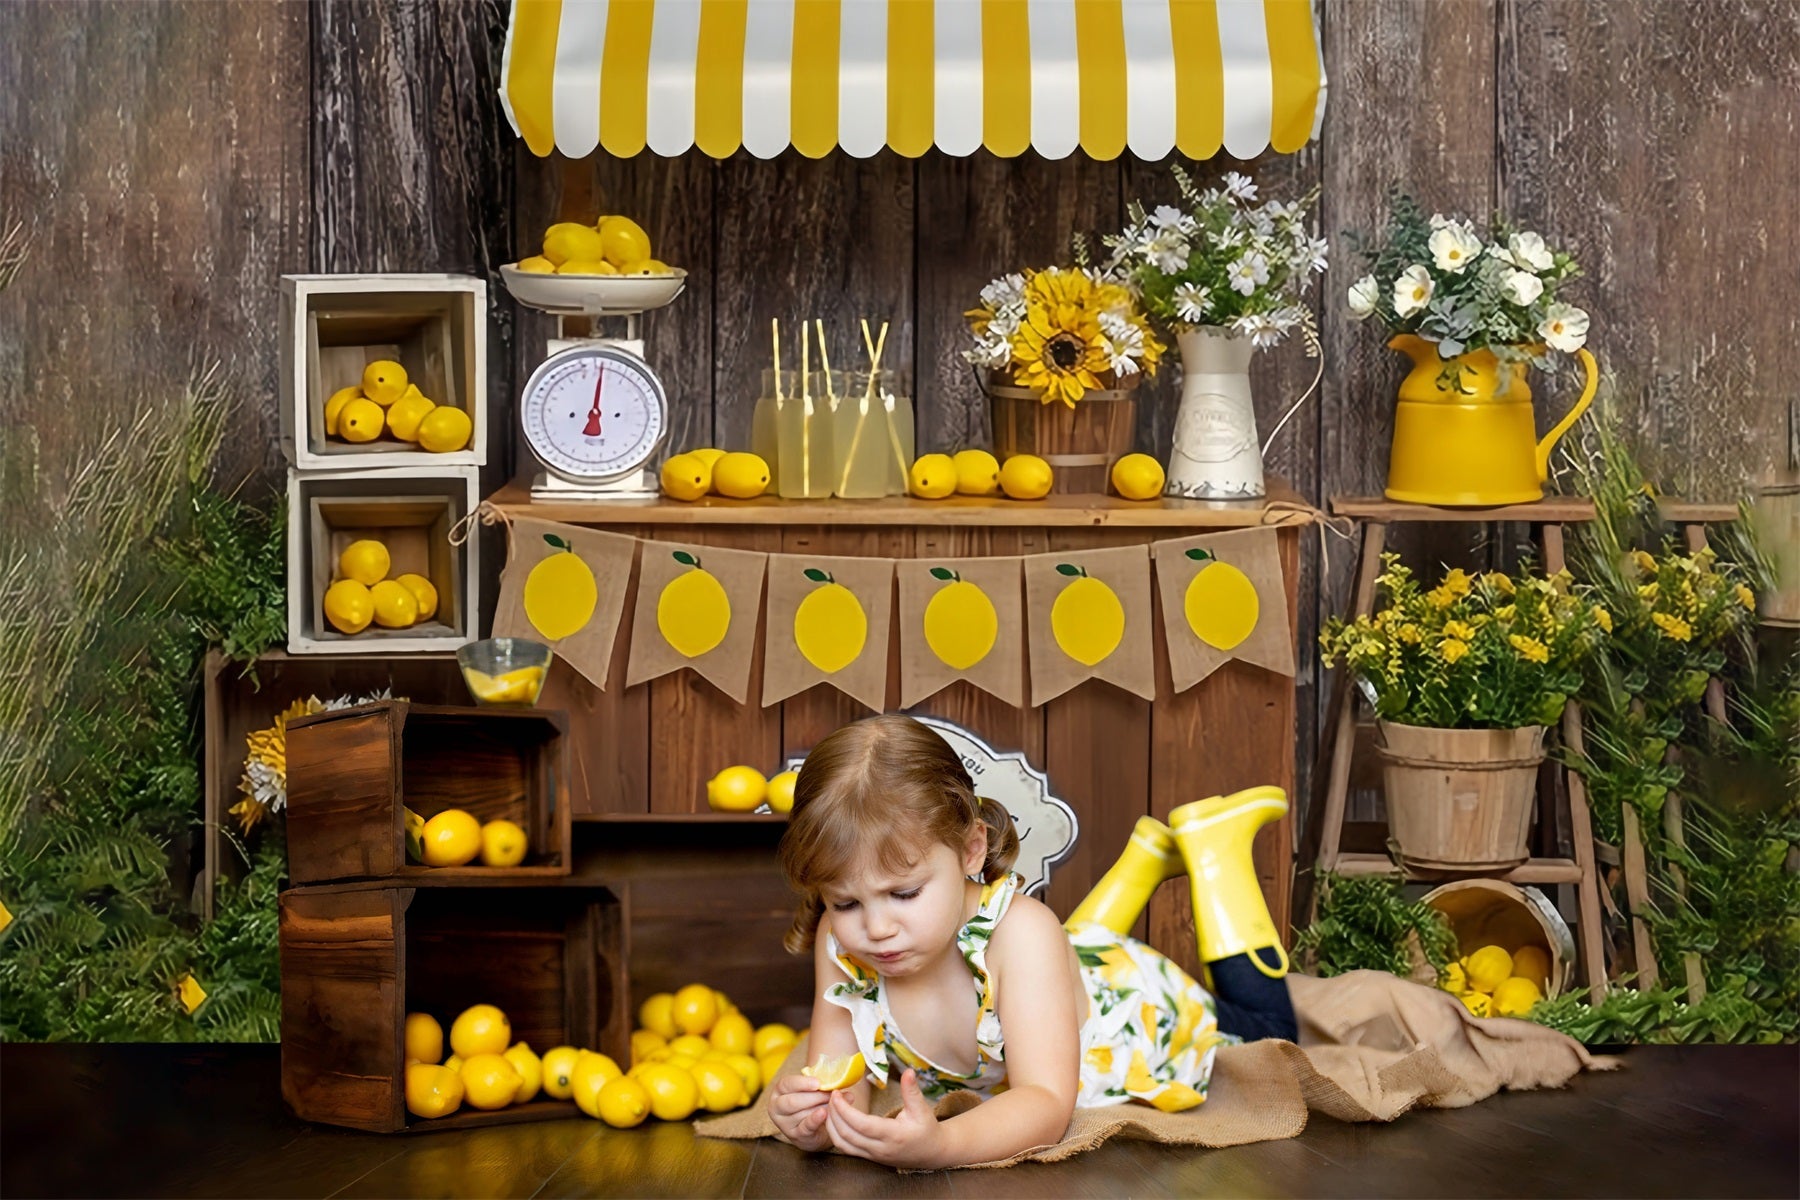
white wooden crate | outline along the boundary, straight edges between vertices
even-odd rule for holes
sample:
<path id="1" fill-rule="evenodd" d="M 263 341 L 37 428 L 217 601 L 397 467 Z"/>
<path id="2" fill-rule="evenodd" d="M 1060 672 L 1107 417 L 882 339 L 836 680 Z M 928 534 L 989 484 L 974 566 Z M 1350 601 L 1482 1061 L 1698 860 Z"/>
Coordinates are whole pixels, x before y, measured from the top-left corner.
<path id="1" fill-rule="evenodd" d="M 460 547 L 449 544 L 448 533 L 479 505 L 478 468 L 467 466 L 436 469 L 401 467 L 352 472 L 289 472 L 287 498 L 287 580 L 288 651 L 292 654 L 384 654 L 454 650 L 477 637 L 478 537 L 469 537 Z M 413 571 L 431 580 L 438 591 L 439 609 L 431 620 L 405 629 L 386 629 L 374 624 L 354 636 L 341 633 L 323 617 L 323 596 L 334 577 L 337 558 L 347 543 L 362 537 L 376 537 L 388 546 L 392 560 L 389 578 Z"/>
<path id="2" fill-rule="evenodd" d="M 281 438 L 287 462 L 303 471 L 341 471 L 406 466 L 433 468 L 485 465 L 487 450 L 487 283 L 479 278 L 442 274 L 349 274 L 341 275 L 284 275 L 281 280 Z M 399 361 L 423 393 L 438 404 L 461 408 L 470 415 L 473 428 L 468 447 L 448 454 L 425 451 L 386 432 L 374 441 L 357 444 L 326 436 L 324 405 L 337 389 L 360 383 L 364 366 L 381 358 Z"/>

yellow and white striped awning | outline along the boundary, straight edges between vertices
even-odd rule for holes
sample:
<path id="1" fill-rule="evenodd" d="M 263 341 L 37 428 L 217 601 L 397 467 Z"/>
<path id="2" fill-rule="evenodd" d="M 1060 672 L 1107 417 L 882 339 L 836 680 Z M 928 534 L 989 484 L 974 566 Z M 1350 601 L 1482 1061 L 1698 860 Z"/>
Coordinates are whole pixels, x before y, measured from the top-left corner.
<path id="1" fill-rule="evenodd" d="M 584 157 L 600 146 L 612 155 L 681 154 L 694 147 L 722 159 L 741 147 L 764 159 L 791 146 L 812 158 L 838 147 L 859 158 L 889 147 L 914 157 L 933 147 L 964 156 L 983 146 L 1000 156 L 1018 156 L 1028 147 L 1051 159 L 1082 150 L 1095 159 L 1113 159 L 1128 147 L 1142 159 L 1161 159 L 1173 150 L 1200 160 L 1223 148 L 1238 158 L 1300 149 L 1315 133 L 1322 116 L 1326 84 L 1310 0 L 514 0 L 503 68 L 502 100 L 512 124 L 534 153 Z"/>

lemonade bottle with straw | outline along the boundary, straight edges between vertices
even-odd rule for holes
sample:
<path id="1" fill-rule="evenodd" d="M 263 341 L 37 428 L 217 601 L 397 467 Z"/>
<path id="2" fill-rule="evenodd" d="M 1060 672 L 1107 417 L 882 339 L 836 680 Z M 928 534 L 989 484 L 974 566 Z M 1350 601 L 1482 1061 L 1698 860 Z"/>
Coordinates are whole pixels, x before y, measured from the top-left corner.
<path id="1" fill-rule="evenodd" d="M 808 499 L 829 497 L 832 493 L 832 429 L 827 398 L 813 394 L 810 364 L 810 331 L 802 324 L 801 368 L 796 381 L 799 396 L 790 395 L 779 409 L 777 420 L 777 453 L 781 466 L 777 479 L 777 493 L 784 498 Z"/>
<path id="2" fill-rule="evenodd" d="M 888 328 L 884 324 L 878 341 L 871 341 L 866 320 L 862 326 L 870 363 L 869 370 L 848 373 L 846 393 L 839 398 L 834 425 L 835 460 L 833 490 L 838 497 L 860 499 L 877 498 L 892 494 L 891 481 L 895 456 L 902 451 L 890 413 L 894 386 L 892 373 L 879 369 Z"/>

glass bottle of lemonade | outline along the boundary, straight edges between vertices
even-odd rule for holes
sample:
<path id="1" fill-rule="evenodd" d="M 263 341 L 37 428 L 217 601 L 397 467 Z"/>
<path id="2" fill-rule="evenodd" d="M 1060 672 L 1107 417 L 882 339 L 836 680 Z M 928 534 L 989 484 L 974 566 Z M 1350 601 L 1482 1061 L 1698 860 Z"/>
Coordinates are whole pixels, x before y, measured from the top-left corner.
<path id="1" fill-rule="evenodd" d="M 762 458 L 769 468 L 770 478 L 769 491 L 779 492 L 779 412 L 797 391 L 795 372 L 789 370 L 779 371 L 766 367 L 762 372 L 762 389 L 753 411 L 750 451 Z"/>
<path id="2" fill-rule="evenodd" d="M 897 395 L 894 373 L 886 370 L 876 372 L 856 371 L 848 373 L 846 391 L 839 399 L 834 426 L 836 457 L 833 487 L 836 495 L 846 498 L 876 498 L 895 493 L 896 454 L 906 454 L 896 411 L 904 398 Z M 909 400 L 905 406 L 908 426 L 911 414 Z"/>
<path id="3" fill-rule="evenodd" d="M 776 477 L 777 493 L 784 498 L 824 498 L 832 495 L 832 420 L 827 397 L 814 393 L 810 374 L 797 376 L 795 393 L 788 394 L 777 415 L 777 453 L 782 467 Z"/>
<path id="4" fill-rule="evenodd" d="M 892 421 L 897 447 L 890 453 L 894 466 L 889 483 L 889 494 L 903 496 L 910 493 L 910 469 L 915 457 L 915 429 L 913 404 L 903 381 L 898 381 L 892 395 Z"/>

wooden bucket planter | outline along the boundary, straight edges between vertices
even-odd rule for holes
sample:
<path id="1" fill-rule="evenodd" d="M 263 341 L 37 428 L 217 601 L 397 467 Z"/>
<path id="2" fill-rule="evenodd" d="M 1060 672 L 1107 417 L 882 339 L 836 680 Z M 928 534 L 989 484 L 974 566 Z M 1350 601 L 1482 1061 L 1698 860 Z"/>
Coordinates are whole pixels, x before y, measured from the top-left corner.
<path id="1" fill-rule="evenodd" d="M 1542 725 L 1509 730 L 1443 730 L 1378 721 L 1378 755 L 1382 761 L 1389 826 L 1405 865 L 1428 871 L 1506 871 L 1524 863 L 1529 856 L 1528 839 L 1546 730 Z"/>
<path id="2" fill-rule="evenodd" d="M 1514 956 L 1523 947 L 1536 946 L 1545 953 L 1551 966 L 1544 991 L 1546 998 L 1555 998 L 1568 988 L 1574 970 L 1575 952 L 1572 930 L 1547 897 L 1535 888 L 1521 888 L 1501 880 L 1476 878 L 1449 882 L 1421 896 L 1421 901 L 1444 915 L 1457 939 L 1459 956 L 1485 945 L 1498 945 Z"/>
<path id="3" fill-rule="evenodd" d="M 1002 462 L 1013 454 L 1032 454 L 1043 458 L 1054 470 L 1054 493 L 1105 494 L 1112 466 L 1117 459 L 1132 452 L 1135 435 L 1135 387 L 1086 394 L 1072 409 L 1060 401 L 1045 403 L 1030 389 L 997 382 L 991 376 L 985 386 L 991 401 L 994 452 Z"/>

